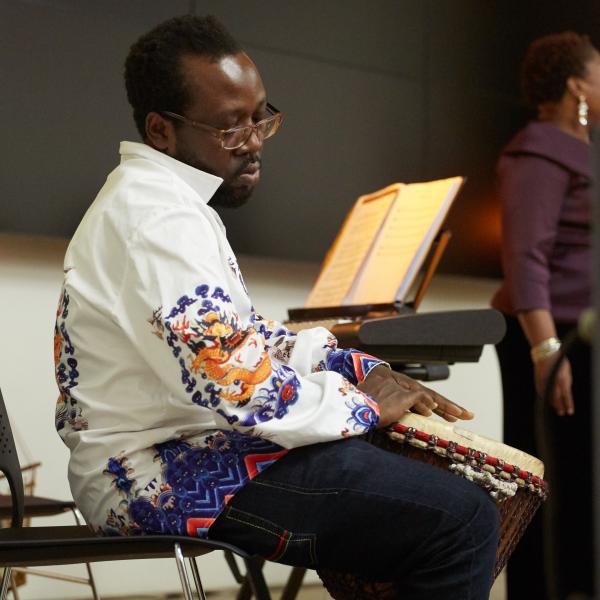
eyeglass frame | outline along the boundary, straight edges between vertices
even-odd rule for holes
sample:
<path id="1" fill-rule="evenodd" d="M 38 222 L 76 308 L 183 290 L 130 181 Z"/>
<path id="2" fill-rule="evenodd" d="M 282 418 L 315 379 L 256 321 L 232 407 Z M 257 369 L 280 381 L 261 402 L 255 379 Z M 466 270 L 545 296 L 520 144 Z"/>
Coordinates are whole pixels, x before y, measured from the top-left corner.
<path id="1" fill-rule="evenodd" d="M 160 111 L 160 114 L 178 120 L 195 128 L 205 130 L 220 140 L 222 148 L 228 150 L 235 150 L 243 146 L 249 140 L 253 133 L 257 133 L 258 127 L 267 122 L 275 119 L 279 119 L 275 133 L 281 124 L 284 115 L 274 106 L 267 102 L 266 107 L 272 114 L 252 125 L 240 126 L 227 129 L 222 129 L 190 119 L 180 114 L 169 111 Z M 228 148 L 225 147 L 224 136 L 243 129 L 251 130 L 244 141 L 237 146 Z"/>

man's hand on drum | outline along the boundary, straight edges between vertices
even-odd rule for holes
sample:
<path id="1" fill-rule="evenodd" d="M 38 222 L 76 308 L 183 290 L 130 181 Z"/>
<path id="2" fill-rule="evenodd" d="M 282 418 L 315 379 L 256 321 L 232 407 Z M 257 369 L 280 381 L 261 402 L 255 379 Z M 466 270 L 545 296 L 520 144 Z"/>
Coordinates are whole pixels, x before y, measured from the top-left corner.
<path id="1" fill-rule="evenodd" d="M 380 411 L 379 427 L 383 428 L 399 420 L 408 410 L 426 416 L 430 416 L 434 413 L 451 422 L 455 422 L 459 419 L 471 419 L 475 416 L 471 412 L 449 400 L 436 392 L 422 385 L 417 381 L 403 374 L 393 371 L 385 365 L 379 365 L 370 371 L 368 375 L 357 387 L 362 391 L 369 395 L 378 403 Z"/>

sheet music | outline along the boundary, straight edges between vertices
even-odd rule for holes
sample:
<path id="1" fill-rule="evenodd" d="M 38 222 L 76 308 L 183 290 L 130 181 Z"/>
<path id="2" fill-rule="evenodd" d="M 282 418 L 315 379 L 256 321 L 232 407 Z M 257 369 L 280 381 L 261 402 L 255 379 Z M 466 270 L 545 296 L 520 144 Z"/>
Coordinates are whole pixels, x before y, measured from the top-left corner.
<path id="1" fill-rule="evenodd" d="M 403 300 L 419 270 L 434 239 L 463 180 L 460 176 L 448 179 L 422 183 L 416 183 L 403 186 L 396 198 L 382 229 L 358 275 L 357 282 L 352 291 L 349 303 L 354 304 L 391 302 L 395 300 Z"/>
<path id="2" fill-rule="evenodd" d="M 383 223 L 402 184 L 395 184 L 373 194 L 360 197 L 348 217 L 333 247 L 305 304 L 306 308 L 337 306 L 344 304 L 355 279 L 365 261 Z"/>

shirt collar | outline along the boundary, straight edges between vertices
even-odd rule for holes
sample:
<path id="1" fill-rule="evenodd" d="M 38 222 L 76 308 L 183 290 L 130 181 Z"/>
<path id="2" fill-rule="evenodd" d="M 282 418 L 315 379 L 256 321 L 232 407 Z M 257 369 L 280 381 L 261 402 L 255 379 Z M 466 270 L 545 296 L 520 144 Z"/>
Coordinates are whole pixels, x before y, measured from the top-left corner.
<path id="1" fill-rule="evenodd" d="M 167 168 L 186 183 L 199 195 L 203 202 L 208 203 L 224 179 L 213 175 L 191 166 L 153 148 L 146 144 L 127 141 L 121 141 L 119 152 L 121 156 L 121 162 L 134 158 L 140 158 L 149 160 Z"/>

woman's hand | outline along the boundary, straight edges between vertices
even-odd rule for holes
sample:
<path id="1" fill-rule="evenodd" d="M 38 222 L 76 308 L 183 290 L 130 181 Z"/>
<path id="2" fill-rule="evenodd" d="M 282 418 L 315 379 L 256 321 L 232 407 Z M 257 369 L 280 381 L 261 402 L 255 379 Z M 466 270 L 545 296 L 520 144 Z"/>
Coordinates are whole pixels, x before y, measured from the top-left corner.
<path id="1" fill-rule="evenodd" d="M 556 328 L 552 315 L 547 309 L 532 309 L 532 310 L 520 312 L 517 317 L 532 349 L 534 349 L 557 335 Z M 574 404 L 571 390 L 572 384 L 571 366 L 565 358 L 557 372 L 550 400 L 551 405 L 559 416 L 570 415 L 574 414 Z M 535 388 L 540 397 L 544 398 L 545 390 L 549 375 L 559 354 L 555 352 L 547 357 L 536 359 L 533 365 L 534 369 Z"/>
<path id="2" fill-rule="evenodd" d="M 399 420 L 408 410 L 426 416 L 430 416 L 434 413 L 442 417 L 447 421 L 454 422 L 458 419 L 472 419 L 474 414 L 407 376 L 393 371 L 386 366 L 380 365 L 371 370 L 365 380 L 357 387 L 362 391 L 368 394 L 378 403 L 380 411 L 379 427 L 383 428 Z"/>
<path id="3" fill-rule="evenodd" d="M 574 403 L 571 390 L 572 386 L 572 375 L 569 361 L 565 358 L 562 362 L 555 377 L 552 391 L 549 400 L 551 405 L 559 416 L 574 415 Z M 534 364 L 534 370 L 536 390 L 540 397 L 545 398 L 546 388 L 550 373 L 558 357 L 558 352 Z"/>

